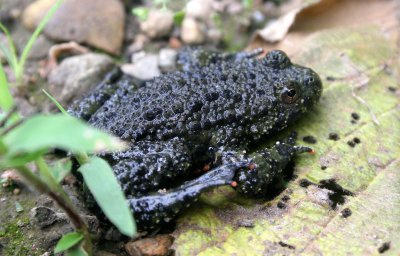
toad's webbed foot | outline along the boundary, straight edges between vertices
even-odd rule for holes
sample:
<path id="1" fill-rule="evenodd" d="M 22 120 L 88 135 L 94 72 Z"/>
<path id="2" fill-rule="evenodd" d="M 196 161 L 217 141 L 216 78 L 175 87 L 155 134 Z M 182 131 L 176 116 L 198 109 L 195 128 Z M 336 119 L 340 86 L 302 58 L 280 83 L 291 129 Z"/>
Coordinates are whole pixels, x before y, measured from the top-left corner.
<path id="1" fill-rule="evenodd" d="M 303 146 L 299 146 L 295 145 L 296 138 L 296 134 L 292 132 L 292 135 L 284 141 L 278 141 L 272 147 L 255 152 L 248 156 L 249 160 L 254 164 L 248 170 L 244 169 L 239 169 L 236 173 L 234 180 L 236 181 L 237 185 L 235 188 L 239 193 L 254 197 L 260 197 L 266 195 L 273 180 L 281 175 L 284 169 L 296 154 L 307 152 L 311 153 L 315 152 L 311 148 Z"/>

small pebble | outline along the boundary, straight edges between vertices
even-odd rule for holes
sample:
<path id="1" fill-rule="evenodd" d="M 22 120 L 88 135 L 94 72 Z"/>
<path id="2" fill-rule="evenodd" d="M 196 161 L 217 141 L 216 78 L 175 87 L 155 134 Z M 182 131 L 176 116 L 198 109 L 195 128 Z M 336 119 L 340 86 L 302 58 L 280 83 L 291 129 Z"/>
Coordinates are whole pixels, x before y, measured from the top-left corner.
<path id="1" fill-rule="evenodd" d="M 13 191 L 14 196 L 15 195 L 19 195 L 21 192 L 22 191 L 18 188 L 15 188 Z"/>
<path id="2" fill-rule="evenodd" d="M 254 221 L 247 219 L 241 219 L 237 221 L 237 225 L 238 227 L 253 228 L 254 226 Z"/>
<path id="3" fill-rule="evenodd" d="M 311 136 L 307 136 L 303 137 L 303 141 L 310 144 L 314 144 L 317 143 L 317 139 L 314 137 L 310 135 Z"/>
<path id="4" fill-rule="evenodd" d="M 341 211 L 341 216 L 344 218 L 346 218 L 352 215 L 352 211 L 348 208 L 346 208 Z"/>
<path id="5" fill-rule="evenodd" d="M 330 134 L 329 132 L 329 137 L 327 137 L 331 140 L 332 140 L 336 141 L 340 139 L 339 135 L 337 133 L 331 132 Z"/>

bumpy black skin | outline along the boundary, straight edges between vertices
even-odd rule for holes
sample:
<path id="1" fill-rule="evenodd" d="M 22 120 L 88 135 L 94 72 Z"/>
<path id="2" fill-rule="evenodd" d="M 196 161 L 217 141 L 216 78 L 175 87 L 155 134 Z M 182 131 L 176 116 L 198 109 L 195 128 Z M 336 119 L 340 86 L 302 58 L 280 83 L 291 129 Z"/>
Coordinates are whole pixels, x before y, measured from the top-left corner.
<path id="1" fill-rule="evenodd" d="M 294 139 L 279 143 L 270 149 L 255 153 L 250 156 L 241 156 L 236 153 L 269 134 L 281 130 L 295 121 L 318 101 L 322 91 L 321 82 L 317 74 L 310 69 L 292 64 L 286 54 L 280 51 L 272 51 L 260 60 L 252 58 L 260 52 L 229 54 L 207 54 L 200 49 L 200 54 L 195 51 L 182 52 L 178 59 L 185 71 L 172 73 L 160 76 L 142 86 L 127 76 L 116 80 L 117 72 L 111 75 L 90 95 L 70 108 L 70 112 L 78 117 L 85 119 L 92 125 L 130 142 L 132 146 L 129 150 L 104 156 L 110 161 L 133 210 L 140 229 L 151 229 L 168 222 L 185 206 L 190 204 L 204 189 L 227 184 L 236 181 L 238 191 L 245 194 L 255 196 L 264 194 L 268 185 L 295 153 L 309 151 L 309 148 L 293 146 Z M 177 187 L 178 183 L 190 177 L 192 171 L 211 161 L 217 167 L 206 175 Z M 167 193 L 149 194 L 160 189 L 175 188 Z M 258 168 L 249 171 L 246 166 L 254 161 Z M 221 166 L 217 166 L 216 156 L 220 156 Z"/>

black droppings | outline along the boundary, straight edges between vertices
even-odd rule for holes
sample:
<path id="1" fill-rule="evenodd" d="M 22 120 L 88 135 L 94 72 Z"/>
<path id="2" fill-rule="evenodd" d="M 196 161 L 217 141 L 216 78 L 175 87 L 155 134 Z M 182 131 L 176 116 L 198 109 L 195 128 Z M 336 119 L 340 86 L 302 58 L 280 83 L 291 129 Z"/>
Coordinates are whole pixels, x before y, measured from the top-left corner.
<path id="1" fill-rule="evenodd" d="M 312 183 L 312 182 L 306 179 L 302 179 L 299 181 L 299 185 L 302 187 L 306 188 L 314 183 Z"/>
<path id="2" fill-rule="evenodd" d="M 347 144 L 351 147 L 355 147 L 356 143 L 353 141 L 348 141 Z"/>
<path id="3" fill-rule="evenodd" d="M 331 76 L 327 76 L 326 79 L 328 81 L 335 81 L 336 79 L 336 78 Z"/>
<path id="4" fill-rule="evenodd" d="M 281 201 L 286 202 L 290 200 L 290 197 L 288 195 L 284 195 L 281 199 Z"/>
<path id="5" fill-rule="evenodd" d="M 352 215 L 352 211 L 348 208 L 346 208 L 341 211 L 341 216 L 344 218 L 346 218 Z"/>
<path id="6" fill-rule="evenodd" d="M 351 121 L 352 124 L 356 124 L 357 122 L 357 120 L 353 119 Z"/>
<path id="7" fill-rule="evenodd" d="M 279 243 L 280 246 L 293 250 L 296 248 L 295 246 L 285 243 L 281 241 Z"/>
<path id="8" fill-rule="evenodd" d="M 353 142 L 357 144 L 361 143 L 361 140 L 357 137 L 356 136 L 353 140 Z"/>
<path id="9" fill-rule="evenodd" d="M 314 144 L 317 143 L 317 139 L 314 137 L 310 135 L 308 136 L 303 137 L 303 141 L 310 144 Z"/>
<path id="10" fill-rule="evenodd" d="M 325 189 L 327 189 L 333 192 L 329 196 L 329 198 L 332 202 L 332 209 L 336 210 L 337 205 L 341 205 L 345 203 L 345 197 L 348 196 L 354 196 L 354 193 L 346 189 L 341 186 L 333 179 L 330 179 L 326 180 L 321 180 L 319 183 L 319 187 Z"/>
<path id="11" fill-rule="evenodd" d="M 321 166 L 321 170 L 326 170 L 327 168 L 327 166 Z"/>
<path id="12" fill-rule="evenodd" d="M 360 118 L 359 114 L 354 112 L 352 114 L 351 112 L 351 117 L 355 120 L 359 120 Z"/>
<path id="13" fill-rule="evenodd" d="M 388 90 L 393 93 L 394 93 L 398 90 L 397 89 L 396 87 L 389 86 L 391 87 L 388 87 Z"/>
<path id="14" fill-rule="evenodd" d="M 340 136 L 336 133 L 332 132 L 328 134 L 330 135 L 327 137 L 331 140 L 332 140 L 336 141 L 340 139 Z"/>
<path id="15" fill-rule="evenodd" d="M 384 243 L 378 248 L 378 252 L 382 254 L 383 253 L 389 250 L 390 248 L 390 242 L 386 242 Z"/>
<path id="16" fill-rule="evenodd" d="M 287 206 L 284 202 L 280 201 L 277 203 L 277 207 L 280 209 L 285 209 Z"/>

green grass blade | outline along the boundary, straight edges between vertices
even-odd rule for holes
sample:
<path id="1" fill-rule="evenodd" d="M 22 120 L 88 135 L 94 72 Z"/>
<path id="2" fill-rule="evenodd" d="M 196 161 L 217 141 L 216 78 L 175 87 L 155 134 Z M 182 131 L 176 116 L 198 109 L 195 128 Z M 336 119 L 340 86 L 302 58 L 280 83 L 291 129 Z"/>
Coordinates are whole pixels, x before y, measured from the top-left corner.
<path id="1" fill-rule="evenodd" d="M 16 48 L 13 40 L 12 39 L 11 35 L 7 28 L 1 23 L 0 24 L 0 29 L 2 30 L 6 37 L 8 42 L 8 50 L 7 47 L 1 44 L 0 47 L 2 49 L 0 49 L 4 54 L 7 59 L 8 62 L 11 66 L 15 73 L 18 63 L 17 58 L 18 60 Z"/>
<path id="2" fill-rule="evenodd" d="M 60 111 L 61 112 L 66 115 L 69 115 L 62 105 L 51 95 L 44 89 L 42 89 L 43 93 L 55 104 Z"/>
<path id="3" fill-rule="evenodd" d="M 9 89 L 9 86 L 7 78 L 3 68 L 3 66 L 0 62 L 0 106 L 4 112 L 6 112 L 10 110 L 13 105 L 13 99 L 11 93 Z"/>
<path id="4" fill-rule="evenodd" d="M 43 19 L 41 21 L 31 36 L 29 40 L 24 48 L 22 53 L 18 64 L 19 68 L 19 71 L 17 75 L 16 73 L 16 80 L 19 82 L 22 76 L 22 72 L 27 58 L 34 43 L 35 42 L 47 23 L 48 23 L 50 19 L 60 6 L 62 4 L 63 0 L 58 0 L 51 8 L 47 13 Z"/>

